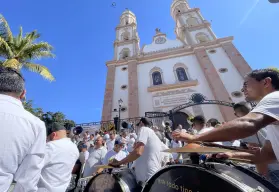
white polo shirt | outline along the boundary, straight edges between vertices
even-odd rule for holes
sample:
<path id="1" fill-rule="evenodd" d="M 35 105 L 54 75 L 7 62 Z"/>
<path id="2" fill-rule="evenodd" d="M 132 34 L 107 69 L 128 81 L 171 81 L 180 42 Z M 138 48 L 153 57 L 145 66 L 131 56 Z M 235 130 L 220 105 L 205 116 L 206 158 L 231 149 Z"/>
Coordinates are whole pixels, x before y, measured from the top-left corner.
<path id="1" fill-rule="evenodd" d="M 278 161 L 279 159 L 279 91 L 275 91 L 275 92 L 269 94 L 264 97 L 251 112 L 252 113 L 258 113 L 266 115 L 276 120 L 277 121 L 272 124 L 271 124 L 266 128 L 267 134 L 267 139 L 271 142 L 273 150 L 277 158 Z"/>
<path id="2" fill-rule="evenodd" d="M 46 135 L 46 130 L 45 125 L 41 120 L 25 110 L 20 100 L 14 98 L 6 95 L 0 94 L 0 177 L 0 191 L 2 192 L 7 191 L 14 179 L 17 183 L 14 189 L 14 192 L 23 192 L 36 191 L 38 182 L 40 177 L 40 173 L 43 166 L 43 160 L 45 155 Z"/>
<path id="3" fill-rule="evenodd" d="M 41 177 L 38 184 L 39 192 L 61 192 L 66 190 L 71 180 L 72 172 L 74 166 L 76 162 L 79 157 L 79 152 L 77 146 L 68 138 L 64 138 L 57 140 L 48 142 L 46 148 L 46 153 L 44 167 L 41 173 Z"/>

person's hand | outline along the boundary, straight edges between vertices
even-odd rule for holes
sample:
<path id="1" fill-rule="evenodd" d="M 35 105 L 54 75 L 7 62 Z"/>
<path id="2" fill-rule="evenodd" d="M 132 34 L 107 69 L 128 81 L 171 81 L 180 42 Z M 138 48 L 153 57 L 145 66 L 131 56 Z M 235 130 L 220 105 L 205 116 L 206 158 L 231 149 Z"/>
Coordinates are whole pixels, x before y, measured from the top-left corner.
<path id="1" fill-rule="evenodd" d="M 227 153 L 220 153 L 216 154 L 216 158 L 219 159 L 228 159 L 233 158 L 233 153 L 229 152 L 225 152 Z"/>
<path id="2" fill-rule="evenodd" d="M 119 161 L 115 159 L 114 159 L 110 161 L 109 166 L 115 167 L 119 167 L 121 165 L 120 161 Z"/>
<path id="3" fill-rule="evenodd" d="M 174 131 L 173 133 L 172 131 L 172 136 L 174 140 L 178 140 L 188 142 L 186 143 L 191 143 L 194 138 L 194 136 L 185 132 Z"/>

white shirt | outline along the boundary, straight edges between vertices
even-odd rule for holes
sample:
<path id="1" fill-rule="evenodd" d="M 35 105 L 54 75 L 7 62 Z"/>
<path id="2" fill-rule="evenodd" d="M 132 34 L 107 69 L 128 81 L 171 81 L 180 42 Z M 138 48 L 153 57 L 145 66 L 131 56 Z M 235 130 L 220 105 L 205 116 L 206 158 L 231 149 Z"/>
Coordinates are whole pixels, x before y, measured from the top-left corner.
<path id="1" fill-rule="evenodd" d="M 115 139 L 111 140 L 112 139 L 108 139 L 107 143 L 106 141 L 107 150 L 109 151 L 113 150 L 115 142 Z"/>
<path id="2" fill-rule="evenodd" d="M 141 181 L 144 182 L 148 179 L 161 168 L 161 153 L 162 145 L 160 139 L 158 138 L 153 130 L 147 127 L 141 127 L 139 130 L 138 138 L 137 142 L 140 142 L 144 144 L 144 151 L 142 155 L 135 161 L 135 173 L 137 181 Z"/>
<path id="3" fill-rule="evenodd" d="M 71 180 L 71 174 L 74 166 L 79 156 L 79 153 L 76 145 L 72 143 L 69 138 L 65 138 L 57 140 L 48 142 L 46 146 L 46 154 L 45 158 L 44 167 L 41 173 L 41 177 L 38 184 L 39 192 L 61 192 L 66 190 Z"/>
<path id="4" fill-rule="evenodd" d="M 107 149 L 105 147 L 101 147 L 97 149 L 95 149 L 91 152 L 87 161 L 85 165 L 83 177 L 93 176 L 92 175 L 93 173 L 98 170 L 93 166 L 100 165 L 101 165 L 104 158 L 107 152 Z"/>
<path id="5" fill-rule="evenodd" d="M 81 162 L 81 163 L 85 163 L 89 157 L 89 152 L 87 151 L 83 152 L 80 152 L 79 159 Z"/>
<path id="6" fill-rule="evenodd" d="M 179 142 L 177 144 L 173 139 L 171 142 L 171 148 L 177 148 L 182 147 L 182 145 L 181 141 L 177 141 Z M 175 161 L 177 159 L 179 154 L 177 153 L 172 153 L 172 155 Z M 180 156 L 180 160 L 182 157 L 183 156 Z"/>
<path id="7" fill-rule="evenodd" d="M 15 98 L 1 94 L 0 95 L 0 176 L 0 191 L 3 192 L 7 191 L 14 179 L 17 183 L 14 188 L 14 192 L 32 192 L 37 190 L 37 184 L 39 180 L 45 154 L 46 136 L 46 130 L 45 125 L 41 120 L 25 110 L 21 102 Z"/>
<path id="8" fill-rule="evenodd" d="M 107 165 L 108 165 L 110 160 L 115 159 L 118 161 L 120 161 L 126 157 L 127 155 L 124 151 L 120 150 L 118 153 L 113 150 L 112 150 L 108 152 L 107 153 L 105 157 L 102 162 L 102 164 Z"/>
<path id="9" fill-rule="evenodd" d="M 171 161 L 169 160 L 174 158 L 173 157 L 171 153 L 163 152 L 162 151 L 170 148 L 162 142 L 161 143 L 161 164 L 162 168 L 164 166 L 169 162 Z"/>
<path id="10" fill-rule="evenodd" d="M 276 156 L 277 160 L 279 160 L 279 91 L 275 91 L 275 92 L 269 94 L 264 97 L 257 105 L 252 111 L 252 113 L 260 113 L 271 117 L 278 121 L 272 124 L 267 127 L 267 138 L 271 143 L 273 150 Z"/>
<path id="11" fill-rule="evenodd" d="M 134 146 L 135 140 L 134 138 L 130 138 L 127 145 L 127 149 L 129 153 L 133 151 L 134 147 L 133 149 Z"/>

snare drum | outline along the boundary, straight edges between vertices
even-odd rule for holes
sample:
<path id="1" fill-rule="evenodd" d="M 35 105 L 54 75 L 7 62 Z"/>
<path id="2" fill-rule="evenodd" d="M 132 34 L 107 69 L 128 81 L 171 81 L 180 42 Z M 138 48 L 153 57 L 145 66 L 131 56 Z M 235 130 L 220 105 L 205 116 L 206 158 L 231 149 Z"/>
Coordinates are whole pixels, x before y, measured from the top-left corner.
<path id="1" fill-rule="evenodd" d="M 102 173 L 97 175 L 90 180 L 87 185 L 84 191 L 85 192 L 97 192 L 95 191 L 102 192 L 108 192 L 106 191 L 115 192 L 134 192 L 136 191 L 138 186 L 134 175 L 131 170 L 127 168 L 122 168 L 124 169 L 114 169 L 111 174 L 107 173 Z"/>
<path id="2" fill-rule="evenodd" d="M 279 190 L 273 185 L 266 180 L 255 173 L 253 173 L 249 170 L 246 172 L 240 169 L 236 166 L 228 165 L 217 163 L 207 163 L 203 166 L 195 165 L 176 165 L 170 166 L 160 170 L 149 179 L 141 192 L 178 192 L 176 191 L 185 192 L 242 192 L 274 192 Z"/>
<path id="3" fill-rule="evenodd" d="M 79 179 L 75 190 L 74 192 L 83 192 L 85 189 L 90 180 L 94 177 L 92 176 L 88 176 L 90 177 L 81 178 Z"/>

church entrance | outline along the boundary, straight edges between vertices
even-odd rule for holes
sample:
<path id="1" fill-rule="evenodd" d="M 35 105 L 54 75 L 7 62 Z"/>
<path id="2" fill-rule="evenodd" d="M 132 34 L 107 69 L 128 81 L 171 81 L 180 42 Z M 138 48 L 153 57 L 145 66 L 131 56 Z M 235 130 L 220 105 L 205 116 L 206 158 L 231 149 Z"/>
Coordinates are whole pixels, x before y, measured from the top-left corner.
<path id="1" fill-rule="evenodd" d="M 187 120 L 188 116 L 188 115 L 183 112 L 179 112 L 179 111 L 173 114 L 173 118 L 175 123 L 173 126 L 173 129 L 176 129 L 179 124 L 182 125 L 183 129 L 184 129 L 188 130 L 190 127 L 190 126 Z"/>

